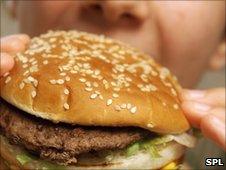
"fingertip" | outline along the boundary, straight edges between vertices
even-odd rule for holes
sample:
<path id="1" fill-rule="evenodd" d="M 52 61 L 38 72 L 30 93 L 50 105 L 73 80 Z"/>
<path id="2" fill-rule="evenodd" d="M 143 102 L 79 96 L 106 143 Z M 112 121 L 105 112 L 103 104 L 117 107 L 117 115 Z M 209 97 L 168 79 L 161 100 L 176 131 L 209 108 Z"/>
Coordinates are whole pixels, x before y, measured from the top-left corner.
<path id="1" fill-rule="evenodd" d="M 25 50 L 27 44 L 29 43 L 30 39 L 28 35 L 24 34 L 15 34 L 17 35 L 12 35 L 1 38 L 1 51 L 3 51 L 7 53 L 13 54 L 17 52 L 19 52 Z"/>
<path id="2" fill-rule="evenodd" d="M 205 91 L 201 90 L 194 90 L 184 89 L 181 91 L 180 98 L 183 100 L 196 100 L 204 97 L 205 95 Z"/>
<path id="3" fill-rule="evenodd" d="M 12 50 L 13 48 L 13 52 L 19 52 L 25 50 L 25 44 L 20 42 L 22 41 L 18 38 L 15 38 L 12 42 L 11 40 L 10 47 Z M 9 51 L 8 51 L 9 53 L 11 52 Z"/>
<path id="4" fill-rule="evenodd" d="M 7 72 L 13 68 L 14 64 L 14 62 L 13 57 L 6 53 L 1 53 L 1 57 L 0 59 L 1 59 L 0 63 L 1 69 L 1 76 L 5 74 Z"/>
<path id="5" fill-rule="evenodd" d="M 30 41 L 30 37 L 26 34 L 16 34 L 15 37 L 21 40 L 22 41 L 24 42 L 22 43 L 28 43 Z"/>
<path id="6" fill-rule="evenodd" d="M 201 120 L 200 127 L 201 130 L 204 135 L 205 136 L 210 139 L 217 143 L 217 144 L 225 150 L 226 150 L 225 137 L 225 124 L 218 118 L 211 114 L 206 116 Z"/>
<path id="7" fill-rule="evenodd" d="M 200 125 L 200 122 L 201 118 L 203 115 L 203 113 L 197 112 L 195 108 L 194 107 L 194 102 L 189 101 L 186 101 L 182 102 L 181 106 L 184 112 L 186 117 L 192 126 L 197 127 L 201 126 Z"/>

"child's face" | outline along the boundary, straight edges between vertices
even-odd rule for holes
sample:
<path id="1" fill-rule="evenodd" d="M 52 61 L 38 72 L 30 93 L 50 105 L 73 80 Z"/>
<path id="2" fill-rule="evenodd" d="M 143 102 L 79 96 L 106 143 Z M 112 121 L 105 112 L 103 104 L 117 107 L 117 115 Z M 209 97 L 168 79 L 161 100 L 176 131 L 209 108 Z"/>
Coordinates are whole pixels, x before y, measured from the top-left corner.
<path id="1" fill-rule="evenodd" d="M 32 35 L 36 35 L 51 29 L 75 29 L 90 32 L 103 34 L 128 43 L 150 54 L 157 60 L 167 67 L 176 74 L 183 86 L 190 87 L 196 83 L 209 63 L 209 60 L 222 40 L 225 27 L 225 10 L 224 1 L 220 2 L 210 2 L 204 1 L 200 2 L 192 1 L 174 1 L 172 2 L 162 1 L 88 1 L 16 1 L 16 16 L 19 21 L 21 31 Z"/>

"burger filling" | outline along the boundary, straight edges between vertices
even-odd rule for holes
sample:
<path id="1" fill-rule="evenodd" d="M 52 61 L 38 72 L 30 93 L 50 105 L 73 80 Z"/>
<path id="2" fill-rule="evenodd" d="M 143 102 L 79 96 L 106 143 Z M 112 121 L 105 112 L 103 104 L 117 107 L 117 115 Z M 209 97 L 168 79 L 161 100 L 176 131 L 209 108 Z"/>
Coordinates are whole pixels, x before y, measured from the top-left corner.
<path id="1" fill-rule="evenodd" d="M 16 160 L 23 164 L 28 164 L 40 157 L 41 159 L 50 161 L 62 165 L 71 165 L 82 166 L 115 164 L 119 163 L 128 167 L 127 165 L 135 166 L 138 163 L 134 160 L 140 160 L 139 163 L 142 164 L 149 161 L 151 167 L 156 163 L 156 167 L 160 166 L 176 159 L 180 158 L 183 154 L 185 146 L 190 147 L 194 146 L 194 138 L 191 136 L 185 133 L 181 135 L 171 135 L 159 136 L 143 129 L 131 127 L 94 127 L 74 126 L 61 123 L 55 124 L 46 120 L 40 119 L 25 113 L 6 103 L 1 100 L 0 109 L 0 122 L 1 134 L 6 137 L 1 136 L 1 140 L 10 141 L 11 144 L 15 144 L 23 148 L 23 152 L 19 152 L 16 156 Z M 35 156 L 30 156 L 31 154 Z"/>

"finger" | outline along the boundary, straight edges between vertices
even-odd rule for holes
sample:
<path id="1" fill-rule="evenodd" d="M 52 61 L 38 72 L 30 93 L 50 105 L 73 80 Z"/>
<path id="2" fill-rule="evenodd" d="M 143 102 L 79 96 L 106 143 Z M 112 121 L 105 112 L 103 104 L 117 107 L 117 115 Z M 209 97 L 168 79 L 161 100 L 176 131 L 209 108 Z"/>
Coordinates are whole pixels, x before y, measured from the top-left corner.
<path id="1" fill-rule="evenodd" d="M 204 117 L 201 122 L 201 125 L 200 125 L 202 133 L 208 138 L 212 139 L 214 141 L 221 147 L 225 150 L 226 150 L 225 137 L 225 122 L 224 122 L 220 119 L 217 117 L 213 115 L 209 115 L 205 117 Z"/>
<path id="2" fill-rule="evenodd" d="M 30 39 L 26 34 L 16 34 L 18 35 L 13 35 L 1 38 L 1 50 L 2 52 L 13 53 L 19 52 L 24 50 Z"/>
<path id="3" fill-rule="evenodd" d="M 0 56 L 1 57 L 0 60 L 0 66 L 1 70 L 0 68 L 1 77 L 3 75 L 11 69 L 12 69 L 12 68 L 14 64 L 14 62 L 13 57 L 6 53 L 1 53 Z"/>
<path id="4" fill-rule="evenodd" d="M 25 43 L 25 44 L 29 42 L 30 41 L 30 37 L 26 34 L 13 34 L 15 35 L 11 35 L 3 37 L 0 39 L 4 41 L 10 39 L 17 38 L 23 42 L 21 43 Z"/>
<path id="5" fill-rule="evenodd" d="M 210 105 L 215 106 L 225 107 L 225 88 L 214 88 L 216 89 L 204 90 L 182 90 L 181 97 L 182 101 L 185 100 L 189 100 L 196 101 L 201 103 L 205 103 Z"/>
<path id="6" fill-rule="evenodd" d="M 218 117 L 223 120 L 224 120 L 225 114 L 225 109 L 222 107 L 215 107 L 215 108 L 203 103 L 196 102 L 190 101 L 184 101 L 181 106 L 184 111 L 185 115 L 191 124 L 192 126 L 196 127 L 200 127 L 200 123 L 203 117 L 207 116 L 208 115 L 214 115 Z"/>
<path id="7" fill-rule="evenodd" d="M 209 110 L 210 110 L 210 106 L 206 105 L 202 103 L 195 102 L 189 101 L 184 101 L 181 106 L 184 111 L 185 115 L 191 124 L 195 127 L 199 127 L 201 118 L 206 115 Z"/>

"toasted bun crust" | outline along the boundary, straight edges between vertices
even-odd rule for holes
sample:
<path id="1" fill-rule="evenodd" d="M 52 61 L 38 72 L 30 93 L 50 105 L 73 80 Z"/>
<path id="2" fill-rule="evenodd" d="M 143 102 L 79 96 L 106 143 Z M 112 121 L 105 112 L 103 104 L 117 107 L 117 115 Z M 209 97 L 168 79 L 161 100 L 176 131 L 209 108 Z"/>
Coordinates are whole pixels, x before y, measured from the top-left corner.
<path id="1" fill-rule="evenodd" d="M 25 52 L 17 54 L 15 58 L 15 65 L 11 72 L 6 74 L 1 79 L 1 97 L 15 106 L 33 115 L 56 122 L 67 122 L 65 123 L 93 126 L 136 126 L 160 133 L 180 133 L 189 129 L 189 125 L 180 107 L 180 102 L 178 96 L 178 91 L 180 88 L 174 77 L 166 68 L 162 67 L 156 63 L 148 56 L 120 42 L 111 39 L 82 32 L 70 31 L 51 31 L 46 34 L 33 38 L 29 46 Z"/>

